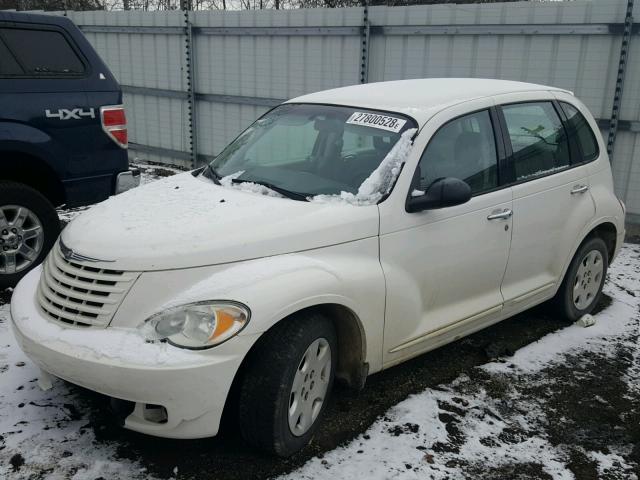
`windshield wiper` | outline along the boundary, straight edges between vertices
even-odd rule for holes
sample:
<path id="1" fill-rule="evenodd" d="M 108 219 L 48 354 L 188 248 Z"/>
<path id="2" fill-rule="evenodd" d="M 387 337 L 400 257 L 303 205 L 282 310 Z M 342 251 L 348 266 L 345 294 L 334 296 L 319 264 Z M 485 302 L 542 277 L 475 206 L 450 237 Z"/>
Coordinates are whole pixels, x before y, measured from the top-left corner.
<path id="1" fill-rule="evenodd" d="M 291 191 L 267 182 L 255 180 L 245 180 L 235 178 L 232 183 L 254 183 L 263 186 L 280 194 L 286 197 L 294 200 L 303 201 L 308 201 L 307 195 L 296 192 Z"/>
<path id="2" fill-rule="evenodd" d="M 210 179 L 217 185 L 221 185 L 221 177 L 212 166 L 211 164 L 208 164 L 206 169 L 204 170 L 203 175 Z"/>

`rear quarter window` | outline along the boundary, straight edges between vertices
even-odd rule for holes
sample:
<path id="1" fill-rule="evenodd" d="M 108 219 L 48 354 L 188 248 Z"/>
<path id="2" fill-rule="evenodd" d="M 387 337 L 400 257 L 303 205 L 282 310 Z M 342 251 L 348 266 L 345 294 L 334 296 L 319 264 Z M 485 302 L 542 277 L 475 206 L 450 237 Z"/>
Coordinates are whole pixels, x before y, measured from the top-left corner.
<path id="1" fill-rule="evenodd" d="M 579 163 L 591 161 L 597 158 L 599 154 L 599 150 L 597 141 L 595 135 L 585 117 L 581 114 L 577 108 L 570 104 L 565 102 L 561 102 L 561 106 L 567 118 L 567 127 L 569 139 L 576 151 L 577 158 L 573 163 Z"/>
<path id="2" fill-rule="evenodd" d="M 5 46 L 10 52 L 20 71 L 15 73 L 17 69 L 8 62 L 6 73 L 4 69 L 0 71 L 3 76 L 49 77 L 54 76 L 77 76 L 85 74 L 85 65 L 62 32 L 55 30 L 51 30 L 24 28 L 14 28 L 2 27 L 0 31 L 0 39 L 4 41 Z"/>

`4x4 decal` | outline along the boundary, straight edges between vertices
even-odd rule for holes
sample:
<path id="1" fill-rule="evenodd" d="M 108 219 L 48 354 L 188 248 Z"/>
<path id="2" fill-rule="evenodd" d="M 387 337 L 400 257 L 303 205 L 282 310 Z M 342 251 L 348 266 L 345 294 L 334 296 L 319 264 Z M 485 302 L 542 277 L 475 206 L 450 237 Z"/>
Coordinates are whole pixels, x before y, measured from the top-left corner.
<path id="1" fill-rule="evenodd" d="M 47 109 L 45 111 L 45 116 L 48 118 L 57 118 L 61 120 L 80 119 L 84 117 L 92 118 L 96 118 L 94 108 L 90 108 L 86 110 L 81 108 L 75 108 L 73 109 L 58 109 L 57 113 Z"/>

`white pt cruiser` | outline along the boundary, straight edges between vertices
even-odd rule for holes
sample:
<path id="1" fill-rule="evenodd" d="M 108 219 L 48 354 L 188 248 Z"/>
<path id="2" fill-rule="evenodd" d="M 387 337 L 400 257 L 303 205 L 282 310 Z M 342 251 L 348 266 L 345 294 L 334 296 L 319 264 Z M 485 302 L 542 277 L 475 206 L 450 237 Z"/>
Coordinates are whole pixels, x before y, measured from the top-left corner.
<path id="1" fill-rule="evenodd" d="M 223 413 L 235 412 L 242 435 L 252 444 L 281 456 L 292 454 L 307 444 L 317 427 L 335 378 L 361 388 L 367 376 L 464 336 L 550 299 L 556 302 L 558 313 L 575 320 L 597 304 L 608 267 L 623 242 L 625 207 L 614 195 L 607 151 L 592 115 L 570 92 L 546 86 L 495 80 L 463 79 L 428 79 L 379 83 L 335 89 L 299 97 L 269 111 L 232 142 L 206 168 L 171 177 L 114 197 L 86 212 L 68 225 L 43 265 L 27 275 L 15 289 L 11 309 L 15 335 L 24 352 L 42 369 L 41 385 L 49 384 L 52 375 L 111 397 L 125 428 L 162 437 L 193 438 L 217 435 Z"/>

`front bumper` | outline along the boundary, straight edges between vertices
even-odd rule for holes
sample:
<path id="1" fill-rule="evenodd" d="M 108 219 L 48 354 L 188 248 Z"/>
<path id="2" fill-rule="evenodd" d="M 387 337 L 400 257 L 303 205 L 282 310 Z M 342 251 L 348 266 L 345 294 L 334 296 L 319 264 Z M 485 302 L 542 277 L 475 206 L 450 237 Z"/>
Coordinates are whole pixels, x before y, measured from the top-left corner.
<path id="1" fill-rule="evenodd" d="M 245 355 L 255 340 L 254 336 L 240 336 L 213 349 L 202 351 L 189 351 L 166 344 L 148 344 L 135 330 L 62 328 L 43 317 L 36 302 L 36 290 L 41 270 L 40 266 L 23 278 L 14 291 L 11 306 L 12 323 L 14 334 L 22 350 L 45 372 L 86 388 L 117 399 L 135 402 L 134 410 L 124 420 L 125 428 L 144 433 L 168 438 L 201 438 L 217 435 L 226 398 L 236 373 Z M 156 405 L 166 408 L 166 416 L 158 417 Z"/>

